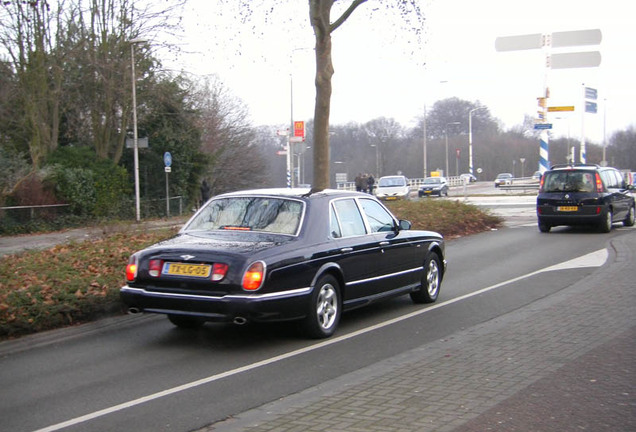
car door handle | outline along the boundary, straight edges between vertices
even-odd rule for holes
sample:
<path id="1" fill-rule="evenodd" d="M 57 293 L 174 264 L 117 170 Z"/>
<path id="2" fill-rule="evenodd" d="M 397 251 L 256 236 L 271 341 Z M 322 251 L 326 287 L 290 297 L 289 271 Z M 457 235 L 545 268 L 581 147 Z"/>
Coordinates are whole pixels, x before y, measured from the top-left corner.
<path id="1" fill-rule="evenodd" d="M 387 246 L 391 243 L 388 241 L 382 241 L 378 244 L 381 246 Z"/>
<path id="2" fill-rule="evenodd" d="M 341 251 L 341 252 L 345 253 L 343 252 L 349 252 L 353 251 L 353 248 L 351 247 L 344 247 L 346 248 L 342 248 Z"/>

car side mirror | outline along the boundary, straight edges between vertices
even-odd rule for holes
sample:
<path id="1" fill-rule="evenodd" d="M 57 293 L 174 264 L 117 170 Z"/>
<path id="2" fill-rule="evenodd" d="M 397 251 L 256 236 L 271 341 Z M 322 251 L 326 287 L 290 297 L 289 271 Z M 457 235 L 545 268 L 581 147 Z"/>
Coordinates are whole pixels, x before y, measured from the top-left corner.
<path id="1" fill-rule="evenodd" d="M 410 221 L 406 220 L 399 220 L 398 225 L 398 229 L 399 231 L 404 230 L 410 230 L 412 225 Z"/>

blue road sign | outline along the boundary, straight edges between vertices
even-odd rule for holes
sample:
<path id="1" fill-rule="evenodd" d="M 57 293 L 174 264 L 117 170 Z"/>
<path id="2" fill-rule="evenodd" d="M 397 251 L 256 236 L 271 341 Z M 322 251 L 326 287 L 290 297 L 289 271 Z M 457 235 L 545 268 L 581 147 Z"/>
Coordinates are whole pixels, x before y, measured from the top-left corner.
<path id="1" fill-rule="evenodd" d="M 546 123 L 537 123 L 539 124 L 534 124 L 534 129 L 539 130 L 552 129 L 552 124 Z"/>
<path id="2" fill-rule="evenodd" d="M 164 163 L 166 167 L 170 167 L 172 163 L 172 157 L 170 153 L 171 152 L 165 152 L 164 155 L 163 160 L 164 158 Z"/>
<path id="3" fill-rule="evenodd" d="M 585 101 L 585 112 L 590 113 L 597 113 L 597 103 L 588 101 Z"/>
<path id="4" fill-rule="evenodd" d="M 593 88 L 585 87 L 585 98 L 591 100 L 597 100 L 598 95 L 597 90 Z"/>

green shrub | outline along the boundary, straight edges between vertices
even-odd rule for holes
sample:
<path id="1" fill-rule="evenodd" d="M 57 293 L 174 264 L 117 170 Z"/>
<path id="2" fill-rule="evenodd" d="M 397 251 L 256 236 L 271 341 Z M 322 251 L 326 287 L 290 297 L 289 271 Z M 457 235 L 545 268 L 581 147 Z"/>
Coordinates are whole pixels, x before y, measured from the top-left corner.
<path id="1" fill-rule="evenodd" d="M 109 160 L 98 157 L 91 149 L 84 147 L 61 147 L 49 158 L 48 163 L 54 166 L 53 174 L 50 180 L 56 183 L 56 189 L 60 197 L 71 205 L 73 214 L 89 216 L 99 218 L 116 216 L 120 214 L 122 205 L 130 194 L 132 189 L 129 183 L 126 169 Z"/>

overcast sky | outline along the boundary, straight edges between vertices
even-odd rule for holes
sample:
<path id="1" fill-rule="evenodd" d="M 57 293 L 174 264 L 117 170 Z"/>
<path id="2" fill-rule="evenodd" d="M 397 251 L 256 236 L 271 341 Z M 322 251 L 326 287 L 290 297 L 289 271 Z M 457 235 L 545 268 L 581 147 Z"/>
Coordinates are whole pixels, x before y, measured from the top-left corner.
<path id="1" fill-rule="evenodd" d="M 426 18 L 424 44 L 413 50 L 414 40 L 388 13 L 371 13 L 380 0 L 368 0 L 333 36 L 333 56 L 334 68 L 331 123 L 364 122 L 380 116 L 392 118 L 409 127 L 437 100 L 452 97 L 481 102 L 508 128 L 522 123 L 524 115 L 537 115 L 537 97 L 541 96 L 546 79 L 551 92 L 550 106 L 575 105 L 576 112 L 551 116 L 554 134 L 580 138 L 584 84 L 598 90 L 598 114 L 585 114 L 585 132 L 588 141 L 602 142 L 605 122 L 608 137 L 614 130 L 636 125 L 636 54 L 636 29 L 630 0 L 481 0 L 441 0 L 421 1 Z M 217 74 L 226 85 L 247 104 L 255 124 L 285 124 L 290 121 L 292 81 L 294 121 L 312 119 L 315 97 L 314 78 L 313 33 L 308 21 L 307 0 L 292 0 L 265 24 L 262 16 L 256 14 L 244 25 L 231 5 L 222 17 L 214 0 L 189 0 L 185 13 L 182 48 L 190 53 L 166 61 L 166 65 L 198 75 Z M 552 52 L 601 51 L 601 67 L 549 70 L 545 66 L 545 53 L 542 49 L 513 52 L 495 52 L 495 38 L 505 36 L 590 29 L 601 29 L 601 45 L 565 48 Z"/>

